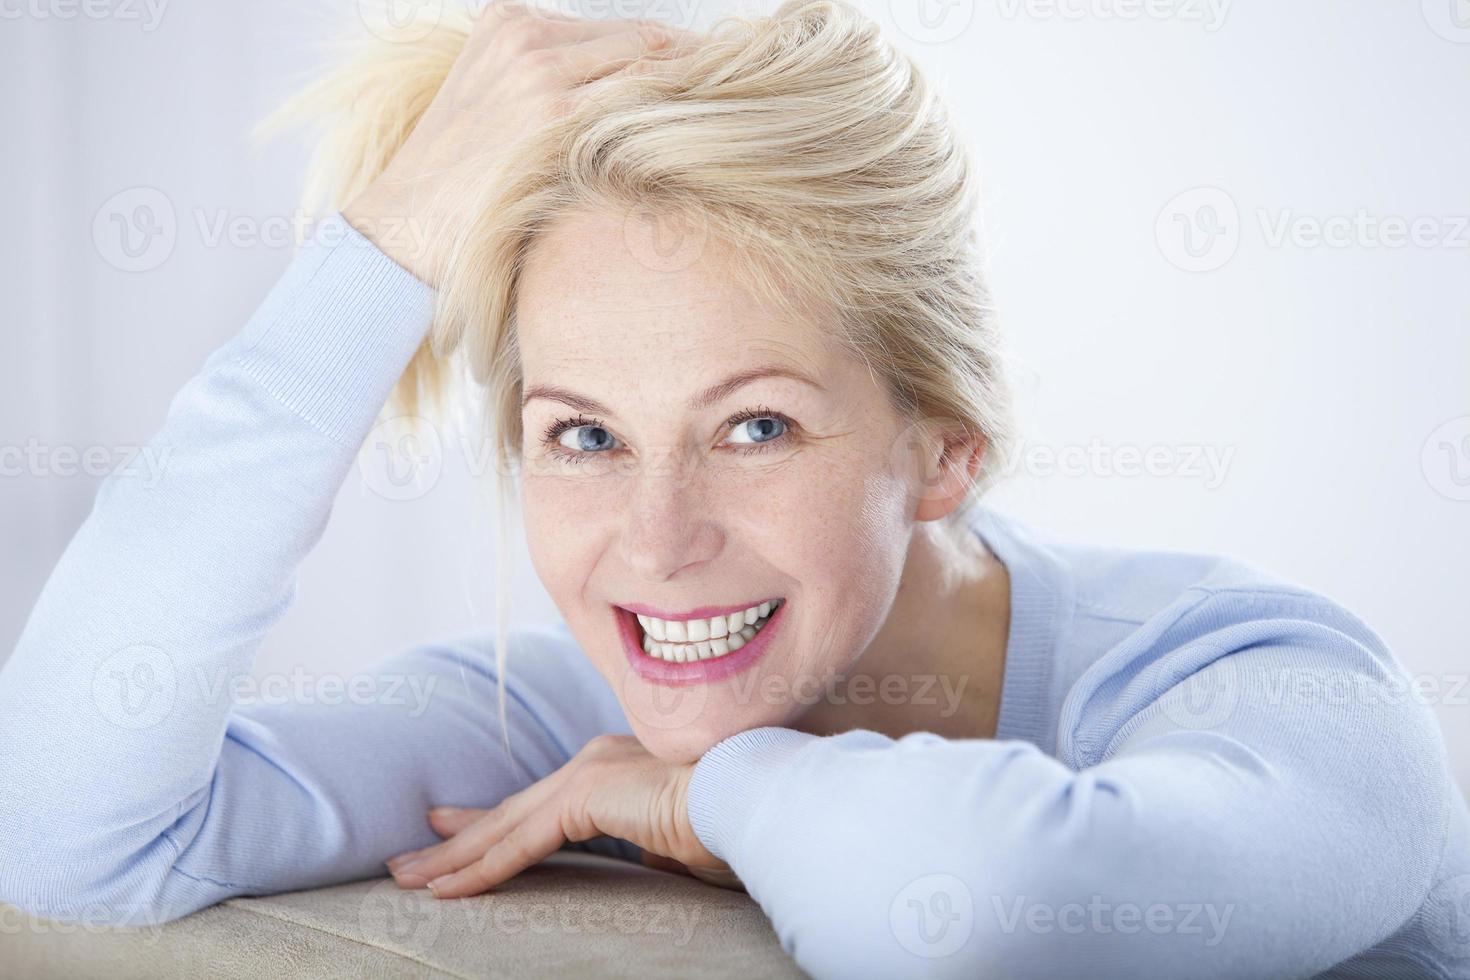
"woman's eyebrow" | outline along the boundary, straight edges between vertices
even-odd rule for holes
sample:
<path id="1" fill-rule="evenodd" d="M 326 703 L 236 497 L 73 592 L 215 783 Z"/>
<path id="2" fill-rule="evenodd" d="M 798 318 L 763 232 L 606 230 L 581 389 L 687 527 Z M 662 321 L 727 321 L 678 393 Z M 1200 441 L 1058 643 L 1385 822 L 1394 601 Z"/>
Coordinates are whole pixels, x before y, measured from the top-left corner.
<path id="1" fill-rule="evenodd" d="M 765 377 L 783 377 L 800 382 L 819 390 L 824 390 L 819 383 L 799 370 L 778 365 L 767 365 L 739 372 L 697 393 L 689 402 L 691 408 L 698 410 L 710 407 L 745 385 Z M 522 406 L 535 399 L 539 398 L 560 402 L 580 411 L 592 414 L 610 416 L 616 414 L 596 400 L 559 386 L 539 384 L 527 388 L 522 398 Z"/>

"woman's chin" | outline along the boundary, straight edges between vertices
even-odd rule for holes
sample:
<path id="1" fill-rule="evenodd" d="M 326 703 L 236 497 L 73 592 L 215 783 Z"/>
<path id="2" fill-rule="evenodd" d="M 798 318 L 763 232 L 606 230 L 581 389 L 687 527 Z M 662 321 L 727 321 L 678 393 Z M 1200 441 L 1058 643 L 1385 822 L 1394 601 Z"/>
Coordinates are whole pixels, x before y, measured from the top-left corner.
<path id="1" fill-rule="evenodd" d="M 750 729 L 781 723 L 780 718 L 754 718 L 749 711 L 733 712 L 728 717 L 713 711 L 684 725 L 672 726 L 664 724 L 664 717 L 655 724 L 646 723 L 645 717 L 634 711 L 625 703 L 625 710 L 634 733 L 644 747 L 653 755 L 664 761 L 672 763 L 684 763 L 696 761 L 717 744 L 727 738 Z"/>

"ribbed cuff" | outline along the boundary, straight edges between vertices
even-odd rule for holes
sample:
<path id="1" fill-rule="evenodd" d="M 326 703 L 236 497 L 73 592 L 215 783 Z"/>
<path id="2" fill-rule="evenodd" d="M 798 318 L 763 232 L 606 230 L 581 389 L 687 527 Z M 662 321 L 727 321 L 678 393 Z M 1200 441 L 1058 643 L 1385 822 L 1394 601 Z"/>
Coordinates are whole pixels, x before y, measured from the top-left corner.
<path id="1" fill-rule="evenodd" d="M 689 787 L 688 814 L 695 834 L 710 852 L 736 869 L 740 842 L 771 787 L 774 778 L 805 747 L 819 740 L 819 736 L 779 727 L 762 727 L 741 732 L 717 743 L 696 763 Z"/>
<path id="2" fill-rule="evenodd" d="M 354 446 L 367 433 L 388 395 L 426 335 L 434 311 L 435 291 L 396 263 L 350 225 L 338 212 L 321 220 L 311 241 L 302 248 L 247 326 L 235 359 L 241 368 L 268 391 L 331 438 Z"/>

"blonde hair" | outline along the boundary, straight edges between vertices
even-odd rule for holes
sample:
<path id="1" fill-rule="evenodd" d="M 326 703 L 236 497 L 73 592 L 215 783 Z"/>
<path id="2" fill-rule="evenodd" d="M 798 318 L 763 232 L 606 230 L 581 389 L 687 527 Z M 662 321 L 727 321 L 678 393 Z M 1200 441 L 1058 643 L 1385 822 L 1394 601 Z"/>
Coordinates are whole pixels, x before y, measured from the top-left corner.
<path id="1" fill-rule="evenodd" d="M 598 98 L 549 123 L 511 159 L 477 171 L 471 158 L 455 193 L 465 230 L 446 252 L 434 325 L 383 409 L 386 416 L 443 415 L 465 375 L 483 388 L 484 421 L 493 437 L 503 517 L 521 441 L 521 378 L 515 328 L 517 284 L 529 251 L 545 228 L 577 209 L 675 211 L 724 243 L 738 243 L 736 276 L 748 287 L 798 315 L 814 300 L 837 313 L 836 336 L 882 380 L 896 407 L 914 422 L 932 421 L 987 442 L 981 474 L 967 503 L 1003 469 L 1013 438 L 1011 402 L 977 236 L 978 182 L 969 156 L 934 90 L 911 60 L 882 38 L 877 24 L 844 0 L 787 0 L 770 16 L 724 18 L 673 71 L 615 75 Z M 321 118 L 327 123 L 311 167 L 310 190 L 321 203 L 340 209 L 381 172 L 432 100 L 473 26 L 472 15 L 452 3 L 434 28 L 395 39 L 385 30 L 286 107 L 288 116 Z M 503 677 L 506 635 L 502 615 L 496 651 Z"/>

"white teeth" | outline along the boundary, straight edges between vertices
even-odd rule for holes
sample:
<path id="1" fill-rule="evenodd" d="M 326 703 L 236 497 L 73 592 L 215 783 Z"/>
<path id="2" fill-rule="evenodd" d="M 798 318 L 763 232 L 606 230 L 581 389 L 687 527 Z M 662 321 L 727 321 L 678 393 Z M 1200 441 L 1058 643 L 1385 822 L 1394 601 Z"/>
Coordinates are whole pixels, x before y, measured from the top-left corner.
<path id="1" fill-rule="evenodd" d="M 665 620 L 644 614 L 636 615 L 642 630 L 642 644 L 645 654 L 673 663 L 687 663 L 716 658 L 738 650 L 753 639 L 756 633 L 765 625 L 770 614 L 780 607 L 781 600 L 763 602 L 741 611 L 707 619 Z"/>

